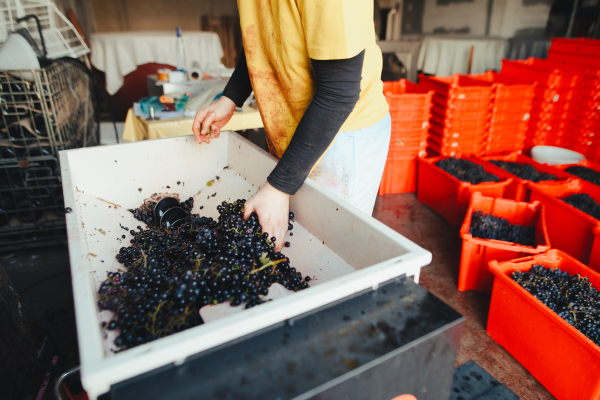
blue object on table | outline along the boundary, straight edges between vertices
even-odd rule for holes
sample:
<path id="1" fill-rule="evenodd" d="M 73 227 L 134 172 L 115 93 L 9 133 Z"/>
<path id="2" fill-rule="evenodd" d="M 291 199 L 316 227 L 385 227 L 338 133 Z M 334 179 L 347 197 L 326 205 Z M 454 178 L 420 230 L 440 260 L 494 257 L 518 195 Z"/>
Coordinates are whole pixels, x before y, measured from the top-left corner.
<path id="1" fill-rule="evenodd" d="M 150 112 L 150 107 L 154 108 L 155 112 L 162 111 L 166 108 L 165 107 L 164 104 L 160 102 L 160 100 L 159 96 L 148 96 L 150 97 L 145 97 L 141 99 L 140 99 L 139 103 L 141 107 L 142 112 L 145 114 L 149 114 Z"/>

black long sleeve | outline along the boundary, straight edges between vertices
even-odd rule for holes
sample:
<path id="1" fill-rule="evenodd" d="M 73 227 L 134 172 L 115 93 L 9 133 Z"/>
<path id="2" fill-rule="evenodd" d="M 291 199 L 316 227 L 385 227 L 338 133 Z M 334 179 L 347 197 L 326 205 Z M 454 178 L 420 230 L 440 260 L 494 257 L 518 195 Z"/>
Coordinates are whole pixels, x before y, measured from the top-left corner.
<path id="1" fill-rule="evenodd" d="M 228 83 L 223 91 L 222 95 L 230 99 L 235 103 L 237 107 L 241 107 L 253 90 L 250 79 L 245 55 L 244 48 L 242 47 L 236 67 Z"/>
<path id="2" fill-rule="evenodd" d="M 272 186 L 285 193 L 292 195 L 300 188 L 316 163 L 325 152 L 354 108 L 360 96 L 360 86 L 364 55 L 364 50 L 356 56 L 349 59 L 329 60 L 311 60 L 316 79 L 316 92 L 309 106 L 305 112 L 286 150 L 276 166 L 267 179 Z"/>

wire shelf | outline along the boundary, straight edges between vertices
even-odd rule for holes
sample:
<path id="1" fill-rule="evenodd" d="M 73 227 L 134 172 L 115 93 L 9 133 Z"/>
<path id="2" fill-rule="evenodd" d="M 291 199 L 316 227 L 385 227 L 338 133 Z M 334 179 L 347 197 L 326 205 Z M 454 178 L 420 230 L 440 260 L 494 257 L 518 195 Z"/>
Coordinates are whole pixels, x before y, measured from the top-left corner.
<path id="1" fill-rule="evenodd" d="M 67 56 L 77 58 L 89 53 L 90 50 L 72 24 L 57 8 L 51 0 L 0 0 L 0 43 L 4 42 L 10 33 L 22 28 L 26 28 L 38 47 L 42 48 L 40 36 L 35 20 L 19 23 L 15 22 L 20 18 L 32 14 L 37 16 L 40 21 L 48 58 L 54 59 Z"/>
<path id="2" fill-rule="evenodd" d="M 0 250 L 51 244 L 65 241 L 66 236 L 60 167 L 57 153 L 62 150 L 99 145 L 89 78 L 82 70 L 67 62 L 57 62 L 46 68 L 32 71 L 0 71 Z M 32 73 L 35 79 L 31 82 L 21 78 Z"/>

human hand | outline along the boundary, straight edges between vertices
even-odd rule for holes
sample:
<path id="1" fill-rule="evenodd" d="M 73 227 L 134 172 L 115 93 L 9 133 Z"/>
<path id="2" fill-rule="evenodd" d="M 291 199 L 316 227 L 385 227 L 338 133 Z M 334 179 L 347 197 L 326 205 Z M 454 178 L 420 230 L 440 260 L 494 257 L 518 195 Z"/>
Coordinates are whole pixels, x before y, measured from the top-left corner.
<path id="1" fill-rule="evenodd" d="M 280 251 L 285 243 L 285 239 L 289 222 L 289 195 L 276 189 L 267 182 L 254 196 L 247 200 L 244 206 L 244 219 L 247 220 L 253 212 L 257 213 L 263 233 L 268 232 L 270 238 L 273 237 L 277 239 L 274 244 L 276 251 Z"/>
<path id="2" fill-rule="evenodd" d="M 196 113 L 193 124 L 192 129 L 194 136 L 200 145 L 204 142 L 209 143 L 211 138 L 218 138 L 220 135 L 220 131 L 227 123 L 231 119 L 236 107 L 235 103 L 227 97 L 221 96 L 221 98 L 214 103 L 202 109 Z"/>

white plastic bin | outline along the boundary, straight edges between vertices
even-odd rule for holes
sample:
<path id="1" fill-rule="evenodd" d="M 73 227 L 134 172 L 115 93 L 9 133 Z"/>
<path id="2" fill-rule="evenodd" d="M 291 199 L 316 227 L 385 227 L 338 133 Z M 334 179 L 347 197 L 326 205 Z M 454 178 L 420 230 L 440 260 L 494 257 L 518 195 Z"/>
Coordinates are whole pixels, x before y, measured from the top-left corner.
<path id="1" fill-rule="evenodd" d="M 394 231 L 323 189 L 310 178 L 291 199 L 290 208 L 295 213 L 294 236 L 288 238 L 292 245 L 284 250 L 294 267 L 304 275 L 315 276 L 310 288 L 247 310 L 219 305 L 233 311 L 202 325 L 138 347 L 118 353 L 111 352 L 112 340 L 100 326 L 111 317 L 111 311 L 99 311 L 97 304 L 97 290 L 108 272 L 123 266 L 114 258 L 120 248 L 129 244 L 129 237 L 121 242 L 122 229 L 119 224 L 133 229 L 140 224 L 127 209 L 138 207 L 144 199 L 157 192 L 177 192 L 182 199 L 195 198 L 194 213 L 217 217 L 216 206 L 222 201 L 250 197 L 265 181 L 276 162 L 274 158 L 235 133 L 223 132 L 220 138 L 199 146 L 191 136 L 66 151 L 60 153 L 65 203 L 73 211 L 66 216 L 81 366 L 81 381 L 91 400 L 108 391 L 111 385 L 170 363 L 181 363 L 189 356 L 281 322 L 405 274 L 418 282 L 420 268 L 431 261 L 431 254 Z"/>

